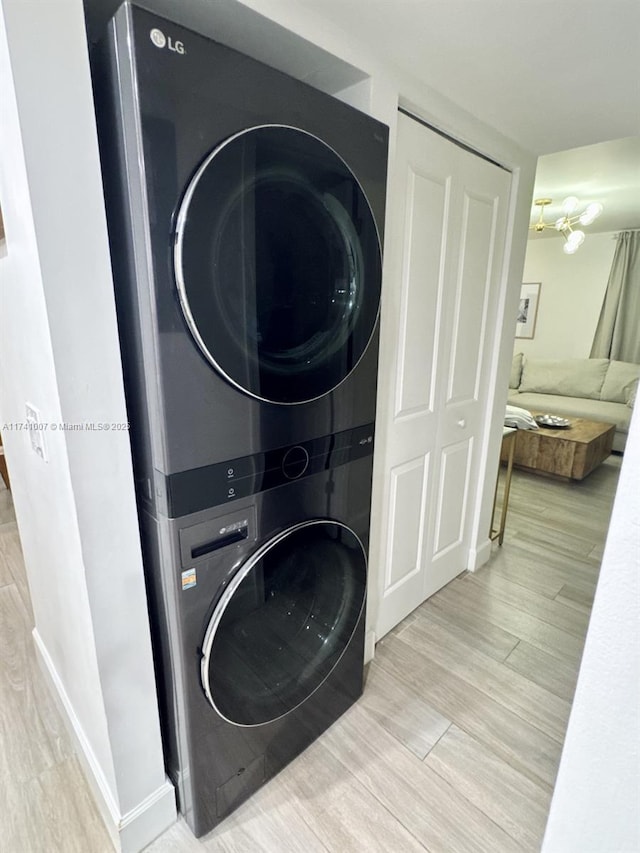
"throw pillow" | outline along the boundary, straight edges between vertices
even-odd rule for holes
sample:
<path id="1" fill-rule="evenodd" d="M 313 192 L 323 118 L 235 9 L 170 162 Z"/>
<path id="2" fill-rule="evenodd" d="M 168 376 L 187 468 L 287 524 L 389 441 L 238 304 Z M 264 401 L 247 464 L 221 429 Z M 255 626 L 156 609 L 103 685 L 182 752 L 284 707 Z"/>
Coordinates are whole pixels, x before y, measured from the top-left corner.
<path id="1" fill-rule="evenodd" d="M 600 396 L 602 400 L 612 402 L 627 403 L 632 392 L 634 383 L 637 384 L 638 377 L 640 376 L 640 365 L 616 360 L 611 360 L 605 377 Z"/>
<path id="2" fill-rule="evenodd" d="M 526 358 L 524 363 L 520 388 L 520 392 L 542 393 L 599 400 L 609 360 L 605 359 L 532 359 Z"/>

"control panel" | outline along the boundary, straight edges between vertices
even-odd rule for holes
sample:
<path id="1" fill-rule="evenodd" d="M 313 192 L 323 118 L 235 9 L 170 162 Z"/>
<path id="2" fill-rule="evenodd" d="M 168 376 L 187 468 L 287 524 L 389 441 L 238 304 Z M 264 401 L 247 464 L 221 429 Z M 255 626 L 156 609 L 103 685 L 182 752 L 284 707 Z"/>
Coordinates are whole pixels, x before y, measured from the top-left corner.
<path id="1" fill-rule="evenodd" d="M 178 517 L 252 495 L 319 472 L 333 468 L 372 454 L 374 443 L 374 424 L 364 426 L 262 453 L 234 459 L 213 465 L 166 476 L 166 482 L 170 515 Z"/>

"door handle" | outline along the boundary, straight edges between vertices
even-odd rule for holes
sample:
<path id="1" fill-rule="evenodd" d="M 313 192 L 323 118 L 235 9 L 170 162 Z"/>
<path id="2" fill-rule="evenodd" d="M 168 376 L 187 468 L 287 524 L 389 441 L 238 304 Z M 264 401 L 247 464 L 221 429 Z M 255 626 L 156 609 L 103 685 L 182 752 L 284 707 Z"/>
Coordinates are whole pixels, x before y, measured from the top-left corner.
<path id="1" fill-rule="evenodd" d="M 465 419 L 461 419 L 457 421 L 457 425 L 461 428 L 464 428 L 466 425 L 466 421 Z"/>

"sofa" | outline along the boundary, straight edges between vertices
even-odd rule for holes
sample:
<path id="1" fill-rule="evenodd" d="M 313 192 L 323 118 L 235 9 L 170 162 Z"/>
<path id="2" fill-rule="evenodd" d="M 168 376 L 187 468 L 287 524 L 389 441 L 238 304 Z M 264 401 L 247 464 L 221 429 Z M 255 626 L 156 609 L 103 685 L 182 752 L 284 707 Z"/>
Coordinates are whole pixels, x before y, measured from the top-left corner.
<path id="1" fill-rule="evenodd" d="M 508 404 L 532 411 L 586 419 L 615 424 L 616 428 L 613 445 L 614 451 L 622 452 L 625 446 L 640 375 L 640 365 L 608 359 L 531 359 L 518 352 L 513 358 L 509 385 Z"/>

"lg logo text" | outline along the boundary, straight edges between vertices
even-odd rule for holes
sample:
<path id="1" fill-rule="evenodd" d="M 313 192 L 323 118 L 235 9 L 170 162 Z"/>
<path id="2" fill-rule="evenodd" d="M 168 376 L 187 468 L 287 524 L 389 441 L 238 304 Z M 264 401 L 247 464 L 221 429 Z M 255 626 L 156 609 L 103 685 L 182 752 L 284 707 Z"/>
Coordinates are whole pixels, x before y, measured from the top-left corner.
<path id="1" fill-rule="evenodd" d="M 153 44 L 160 49 L 167 47 L 171 51 L 183 55 L 186 53 L 184 45 L 181 41 L 173 41 L 171 37 L 166 37 L 161 30 L 155 28 L 150 31 L 150 37 Z"/>

